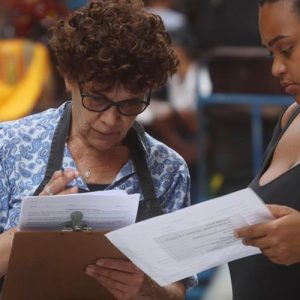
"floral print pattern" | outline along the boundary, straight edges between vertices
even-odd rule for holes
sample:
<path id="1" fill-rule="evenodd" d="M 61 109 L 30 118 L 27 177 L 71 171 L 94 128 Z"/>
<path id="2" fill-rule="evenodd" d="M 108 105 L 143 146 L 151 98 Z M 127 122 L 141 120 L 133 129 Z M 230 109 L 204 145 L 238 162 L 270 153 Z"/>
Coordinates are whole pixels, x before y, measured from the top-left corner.
<path id="1" fill-rule="evenodd" d="M 57 124 L 62 114 L 65 103 L 57 109 L 50 109 L 38 114 L 29 116 L 16 121 L 11 121 L 0 124 L 0 233 L 12 227 L 17 225 L 23 196 L 32 195 L 43 180 L 50 151 L 52 138 Z M 163 212 L 167 213 L 190 205 L 190 197 L 189 193 L 190 185 L 190 179 L 187 167 L 183 159 L 174 151 L 150 136 L 146 134 L 144 140 L 144 146 L 146 154 L 146 160 L 153 179 L 156 194 L 161 204 Z M 122 189 L 126 190 L 128 194 L 137 193 L 141 193 L 141 188 L 131 160 L 129 160 L 123 167 L 112 183 L 107 189 Z M 66 144 L 65 145 L 63 163 L 63 167 L 75 169 L 76 164 L 71 155 Z M 81 176 L 78 179 L 73 181 L 70 185 L 78 185 L 79 187 L 88 191 L 88 187 Z M 142 194 L 140 199 L 143 200 Z"/>

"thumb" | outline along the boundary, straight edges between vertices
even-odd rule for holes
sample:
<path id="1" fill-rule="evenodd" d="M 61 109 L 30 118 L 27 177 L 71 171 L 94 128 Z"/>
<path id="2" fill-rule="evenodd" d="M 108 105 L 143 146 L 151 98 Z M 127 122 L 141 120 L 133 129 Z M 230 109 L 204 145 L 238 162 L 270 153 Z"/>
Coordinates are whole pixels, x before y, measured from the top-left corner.
<path id="1" fill-rule="evenodd" d="M 294 209 L 287 206 L 278 205 L 270 204 L 268 205 L 267 206 L 270 211 L 271 211 L 272 215 L 276 218 L 280 218 L 287 215 L 294 213 L 297 213 L 298 211 Z"/>

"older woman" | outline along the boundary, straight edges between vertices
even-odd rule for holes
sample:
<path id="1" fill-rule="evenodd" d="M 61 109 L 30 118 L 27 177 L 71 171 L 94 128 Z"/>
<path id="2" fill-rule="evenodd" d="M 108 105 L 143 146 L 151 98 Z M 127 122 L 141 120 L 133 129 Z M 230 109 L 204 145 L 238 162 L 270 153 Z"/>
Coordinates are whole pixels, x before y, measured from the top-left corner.
<path id="1" fill-rule="evenodd" d="M 128 0 L 98 0 L 70 14 L 65 20 L 60 20 L 53 29 L 50 44 L 56 57 L 58 68 L 65 80 L 66 86 L 72 97 L 72 102 L 67 102 L 57 109 L 53 109 L 15 121 L 1 124 L 0 139 L 0 233 L 0 276 L 5 274 L 13 236 L 18 220 L 22 197 L 29 195 L 44 195 L 76 193 L 81 190 L 88 191 L 108 189 L 122 189 L 130 193 L 142 193 L 138 214 L 138 220 L 173 211 L 189 205 L 189 191 L 190 179 L 185 162 L 174 151 L 147 135 L 135 120 L 136 116 L 146 109 L 150 101 L 151 91 L 164 84 L 168 76 L 175 72 L 178 61 L 170 47 L 170 41 L 160 18 L 150 13 L 145 12 L 140 1 Z M 163 288 L 155 284 L 129 261 L 103 259 L 86 269 L 86 273 L 105 287 L 118 299 L 138 299 L 142 295 L 152 299 L 184 299 L 185 289 L 193 284 L 193 278 L 172 284 Z"/>
<path id="2" fill-rule="evenodd" d="M 262 254 L 241 259 L 230 263 L 234 300 L 294 300 L 300 298 L 300 287 L 299 283 L 300 273 L 300 189 L 299 181 L 300 175 L 300 144 L 299 139 L 300 115 L 300 0 L 260 0 L 259 19 L 259 25 L 262 43 L 269 51 L 273 59 L 272 72 L 280 81 L 287 93 L 295 96 L 295 103 L 290 106 L 281 117 L 273 135 L 272 140 L 266 152 L 266 158 L 261 170 L 249 186 L 268 204 L 274 204 L 269 207 L 274 216 L 275 220 L 265 224 L 259 224 L 243 228 L 237 231 L 236 235 L 244 239 L 244 244 L 261 248 Z"/>

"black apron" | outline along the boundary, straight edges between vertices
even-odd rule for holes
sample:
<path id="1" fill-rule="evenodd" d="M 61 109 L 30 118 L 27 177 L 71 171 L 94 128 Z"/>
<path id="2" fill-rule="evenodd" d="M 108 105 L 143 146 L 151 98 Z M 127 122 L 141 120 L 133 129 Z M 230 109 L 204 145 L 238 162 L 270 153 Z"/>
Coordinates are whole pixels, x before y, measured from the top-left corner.
<path id="1" fill-rule="evenodd" d="M 145 152 L 143 146 L 143 138 L 145 133 L 143 128 L 139 123 L 135 122 L 132 128 L 130 129 L 124 142 L 129 147 L 130 155 L 140 183 L 144 200 L 139 202 L 137 217 L 137 222 L 150 218 L 161 215 L 162 212 L 159 201 L 156 196 L 154 187 L 151 175 L 145 159 Z M 39 186 L 34 193 L 35 196 L 39 195 L 51 178 L 54 172 L 61 169 L 63 159 L 65 142 L 68 136 L 71 119 L 71 102 L 66 103 L 64 111 L 56 127 L 52 141 L 51 148 L 46 171 L 44 178 Z M 4 279 L 0 277 L 0 291 L 1 291 Z M 128 180 L 128 177 L 124 178 Z"/>

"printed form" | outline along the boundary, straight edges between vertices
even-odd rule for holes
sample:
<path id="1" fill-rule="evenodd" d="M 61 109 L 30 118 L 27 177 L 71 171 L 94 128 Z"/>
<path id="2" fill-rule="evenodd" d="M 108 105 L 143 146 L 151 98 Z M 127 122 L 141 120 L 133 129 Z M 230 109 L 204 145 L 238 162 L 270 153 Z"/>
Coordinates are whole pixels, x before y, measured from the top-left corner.
<path id="1" fill-rule="evenodd" d="M 136 194 L 128 195 L 125 191 L 117 190 L 110 190 L 108 191 L 92 192 L 75 194 L 48 196 L 37 196 L 25 197 L 22 202 L 19 226 L 19 230 L 61 230 L 64 226 L 66 222 L 70 221 L 72 212 L 79 211 L 83 214 L 83 221 L 87 222 L 90 227 L 94 230 L 111 230 L 120 228 L 135 223 L 139 201 L 140 194 Z"/>
<path id="2" fill-rule="evenodd" d="M 251 189 L 247 188 L 230 194 L 207 201 L 161 216 L 150 219 L 105 234 L 109 240 L 145 273 L 162 286 L 172 283 L 208 269 L 236 259 L 260 253 L 258 248 L 243 245 L 240 239 L 234 238 L 234 230 L 243 226 L 269 221 L 273 219 L 273 217 L 263 202 Z"/>

